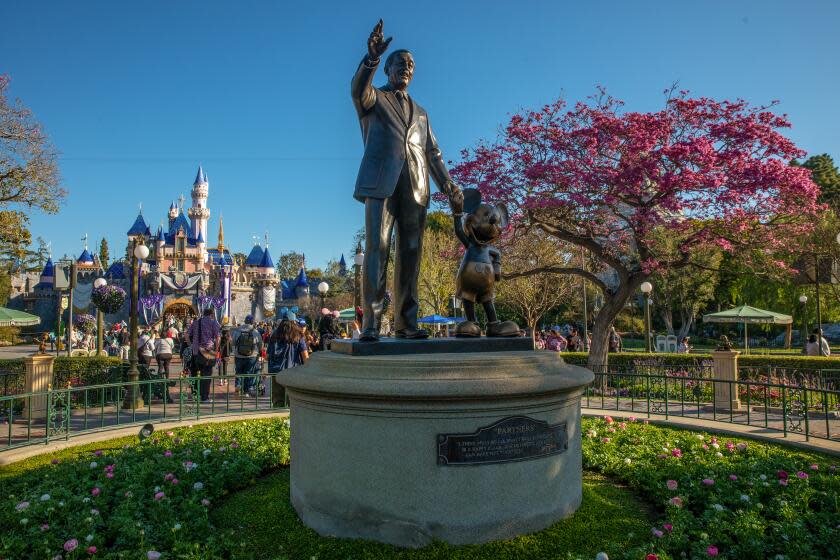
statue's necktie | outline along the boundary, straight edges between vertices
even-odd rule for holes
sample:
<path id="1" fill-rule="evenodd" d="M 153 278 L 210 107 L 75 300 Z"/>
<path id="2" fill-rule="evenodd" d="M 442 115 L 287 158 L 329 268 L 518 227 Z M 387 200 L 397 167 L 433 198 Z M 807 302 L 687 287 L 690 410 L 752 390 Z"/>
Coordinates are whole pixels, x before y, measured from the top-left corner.
<path id="1" fill-rule="evenodd" d="M 407 96 L 404 91 L 398 90 L 395 93 L 402 109 L 406 121 L 410 120 L 410 108 Z"/>

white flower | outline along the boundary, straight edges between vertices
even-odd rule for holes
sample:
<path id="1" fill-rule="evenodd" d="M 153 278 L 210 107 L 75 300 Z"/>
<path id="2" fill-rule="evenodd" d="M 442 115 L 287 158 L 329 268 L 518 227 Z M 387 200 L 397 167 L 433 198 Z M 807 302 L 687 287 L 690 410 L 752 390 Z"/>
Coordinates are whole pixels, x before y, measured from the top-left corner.
<path id="1" fill-rule="evenodd" d="M 88 534 L 85 538 L 85 539 L 87 542 L 91 542 L 94 538 L 95 537 L 91 534 Z"/>
<path id="2" fill-rule="evenodd" d="M 88 523 L 92 523 L 94 521 L 92 517 L 86 517 L 85 520 Z"/>
<path id="3" fill-rule="evenodd" d="M 715 510 L 719 512 L 724 510 L 725 509 L 723 505 L 719 504 L 713 504 L 713 506 L 712 506 Z"/>
<path id="4" fill-rule="evenodd" d="M 202 452 L 205 457 L 209 455 L 211 452 L 211 450 L 209 449 L 204 449 L 203 452 Z"/>
<path id="5" fill-rule="evenodd" d="M 764 481 L 767 480 L 767 476 L 763 474 L 762 474 L 759 476 L 760 480 Z"/>
<path id="6" fill-rule="evenodd" d="M 769 485 L 769 483 L 768 482 L 764 482 L 763 485 L 763 486 L 768 487 Z"/>
<path id="7" fill-rule="evenodd" d="M 65 503 L 63 500 L 58 502 L 58 505 L 62 507 L 66 504 Z"/>
<path id="8" fill-rule="evenodd" d="M 175 530 L 180 530 L 182 526 L 180 523 L 176 523 L 173 528 Z"/>
<path id="9" fill-rule="evenodd" d="M 224 461 L 223 461 L 222 465 L 223 463 L 223 467 L 224 466 L 228 465 L 228 461 L 226 460 Z"/>
<path id="10" fill-rule="evenodd" d="M 704 440 L 704 436 L 701 434 L 697 434 L 695 437 L 699 440 Z"/>
<path id="11" fill-rule="evenodd" d="M 596 555 L 595 560 L 609 560 L 609 559 L 608 555 L 604 552 L 600 552 Z"/>
<path id="12" fill-rule="evenodd" d="M 204 487 L 203 483 L 199 481 L 194 483 L 193 488 L 194 490 L 199 491 L 203 489 Z"/>
<path id="13" fill-rule="evenodd" d="M 161 486 L 155 486 L 154 488 L 154 492 L 159 492 L 161 488 L 159 487 Z"/>
<path id="14" fill-rule="evenodd" d="M 20 520 L 20 524 L 25 525 L 28 523 L 28 518 L 23 518 Z"/>
<path id="15" fill-rule="evenodd" d="M 782 507 L 784 507 L 788 505 L 787 501 L 785 500 L 780 500 L 779 502 Z"/>
<path id="16" fill-rule="evenodd" d="M 751 501 L 750 500 L 750 498 L 748 495 L 744 494 L 743 493 L 740 497 L 741 500 L 747 502 Z"/>
<path id="17" fill-rule="evenodd" d="M 94 461 L 95 462 L 91 462 L 89 466 L 90 466 L 91 469 L 97 468 L 98 467 L 98 463 Z"/>
<path id="18" fill-rule="evenodd" d="M 720 447 L 720 445 L 719 444 L 715 442 L 716 443 L 712 443 L 711 446 L 716 449 L 719 449 Z"/>
<path id="19" fill-rule="evenodd" d="M 718 457 L 723 457 L 723 454 L 721 452 L 717 452 L 715 455 Z"/>
<path id="20" fill-rule="evenodd" d="M 89 503 L 91 501 L 89 497 L 85 497 L 84 499 L 83 497 L 83 502 L 85 503 Z"/>
<path id="21" fill-rule="evenodd" d="M 764 509 L 764 507 L 763 505 L 760 501 L 756 506 L 759 510 Z"/>
<path id="22" fill-rule="evenodd" d="M 632 461 L 631 460 L 630 458 L 626 458 L 625 457 L 624 462 L 626 465 L 630 465 Z"/>
<path id="23" fill-rule="evenodd" d="M 51 498 L 49 494 L 43 494 L 40 498 L 41 501 L 47 501 Z"/>
<path id="24" fill-rule="evenodd" d="M 147 559 L 150 560 L 157 560 L 161 557 L 161 553 L 157 551 L 149 550 L 151 551 L 147 551 Z"/>

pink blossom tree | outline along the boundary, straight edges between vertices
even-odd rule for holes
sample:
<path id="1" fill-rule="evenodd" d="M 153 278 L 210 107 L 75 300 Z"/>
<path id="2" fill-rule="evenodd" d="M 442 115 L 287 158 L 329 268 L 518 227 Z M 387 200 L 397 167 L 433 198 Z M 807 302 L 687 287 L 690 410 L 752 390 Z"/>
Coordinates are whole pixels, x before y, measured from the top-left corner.
<path id="1" fill-rule="evenodd" d="M 666 91 L 664 109 L 648 113 L 623 111 L 623 104 L 603 91 L 570 109 L 562 99 L 541 109 L 515 114 L 494 143 L 484 142 L 465 152 L 451 174 L 464 186 L 478 187 L 486 199 L 508 204 L 516 235 L 527 235 L 535 228 L 561 243 L 569 243 L 582 247 L 589 265 L 545 267 L 515 273 L 519 275 L 546 272 L 576 274 L 600 288 L 605 302 L 595 317 L 588 365 L 606 365 L 610 325 L 639 286 L 656 270 L 702 266 L 698 255 L 713 247 L 749 256 L 759 256 L 778 268 L 786 265 L 772 259 L 775 252 L 789 249 L 795 237 L 807 232 L 818 209 L 818 189 L 807 171 L 787 164 L 804 153 L 778 131 L 791 126 L 786 117 L 772 113 L 769 106 L 755 107 L 742 100 L 728 101 L 689 97 L 688 92 Z"/>

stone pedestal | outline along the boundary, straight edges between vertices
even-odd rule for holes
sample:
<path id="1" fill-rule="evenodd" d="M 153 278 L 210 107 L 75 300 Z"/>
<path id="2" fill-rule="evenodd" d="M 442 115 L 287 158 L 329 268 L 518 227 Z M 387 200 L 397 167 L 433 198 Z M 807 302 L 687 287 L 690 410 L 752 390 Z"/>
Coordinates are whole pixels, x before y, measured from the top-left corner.
<path id="1" fill-rule="evenodd" d="M 23 358 L 25 365 L 25 392 L 30 393 L 48 392 L 53 380 L 53 368 L 54 356 L 47 354 L 35 354 Z M 23 417 L 35 420 L 44 420 L 47 416 L 48 397 L 44 395 L 24 399 Z"/>
<path id="2" fill-rule="evenodd" d="M 454 544 L 479 543 L 541 530 L 576 511 L 582 499 L 582 468 L 580 422 L 580 398 L 584 387 L 593 381 L 593 374 L 584 368 L 566 365 L 557 353 L 513 352 L 483 352 L 365 356 L 320 352 L 305 366 L 284 371 L 281 378 L 289 394 L 291 413 L 291 500 L 302 521 L 320 534 L 350 538 L 364 538 L 409 547 L 420 547 L 439 539 Z"/>
<path id="3" fill-rule="evenodd" d="M 738 351 L 714 351 L 711 353 L 713 360 L 713 377 L 720 382 L 714 383 L 714 407 L 719 410 L 740 410 L 741 404 L 738 395 L 738 387 L 736 383 L 738 380 Z M 730 380 L 733 383 L 723 383 Z"/>

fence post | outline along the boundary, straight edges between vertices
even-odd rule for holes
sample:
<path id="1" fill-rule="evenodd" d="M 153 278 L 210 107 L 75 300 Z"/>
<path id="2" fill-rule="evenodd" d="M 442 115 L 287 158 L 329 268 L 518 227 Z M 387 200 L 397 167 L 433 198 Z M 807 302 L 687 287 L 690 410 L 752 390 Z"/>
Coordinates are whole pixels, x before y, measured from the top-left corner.
<path id="1" fill-rule="evenodd" d="M 35 354 L 24 357 L 25 369 L 25 393 L 44 393 L 24 400 L 24 408 L 23 415 L 33 420 L 42 420 L 47 417 L 48 403 L 47 393 L 53 381 L 53 372 L 54 356 L 47 354 Z"/>
<path id="2" fill-rule="evenodd" d="M 738 395 L 738 355 L 741 353 L 737 351 L 717 350 L 711 353 L 713 361 L 714 408 L 729 411 L 741 409 L 741 405 Z"/>

